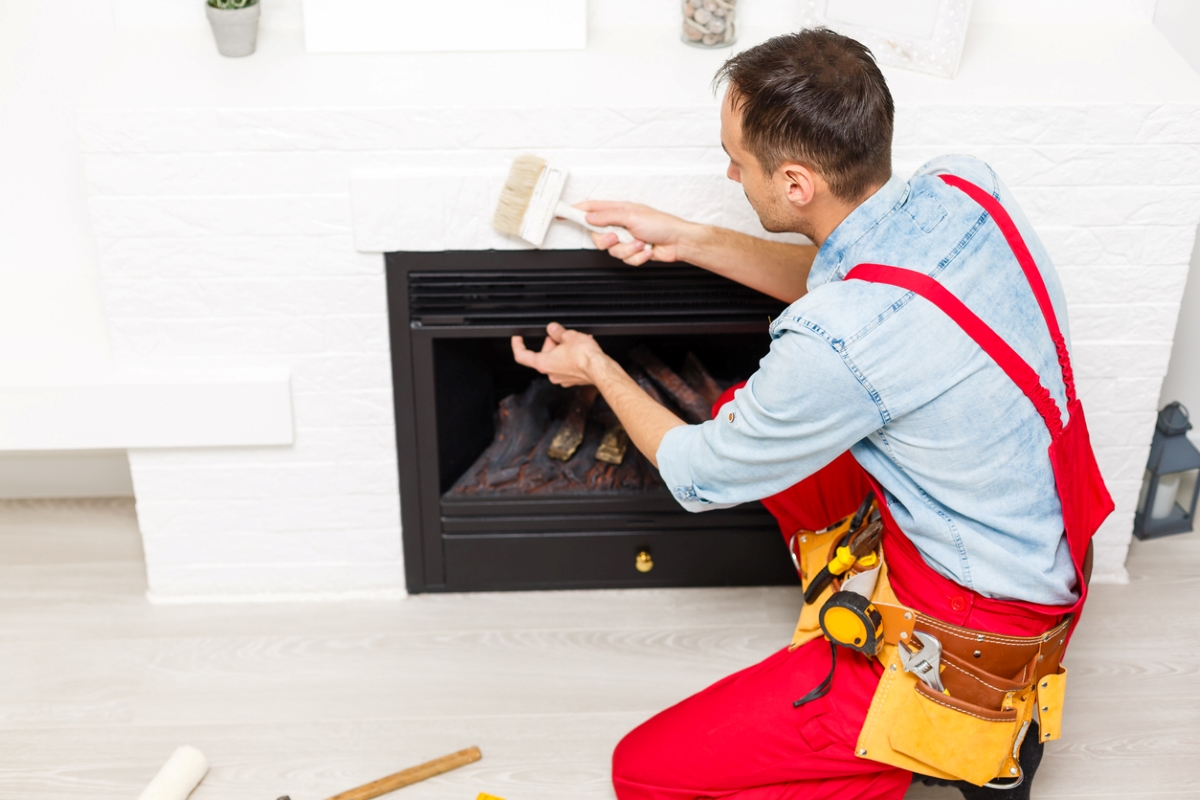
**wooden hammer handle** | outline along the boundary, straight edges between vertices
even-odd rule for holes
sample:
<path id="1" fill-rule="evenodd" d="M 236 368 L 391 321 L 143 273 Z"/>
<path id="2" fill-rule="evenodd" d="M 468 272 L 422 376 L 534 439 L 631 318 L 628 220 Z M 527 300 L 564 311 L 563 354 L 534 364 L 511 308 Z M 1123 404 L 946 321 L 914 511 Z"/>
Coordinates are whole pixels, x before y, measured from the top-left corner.
<path id="1" fill-rule="evenodd" d="M 478 747 L 471 747 L 464 750 L 438 758 L 422 764 L 396 773 L 336 795 L 327 800 L 368 800 L 480 760 L 482 756 Z"/>

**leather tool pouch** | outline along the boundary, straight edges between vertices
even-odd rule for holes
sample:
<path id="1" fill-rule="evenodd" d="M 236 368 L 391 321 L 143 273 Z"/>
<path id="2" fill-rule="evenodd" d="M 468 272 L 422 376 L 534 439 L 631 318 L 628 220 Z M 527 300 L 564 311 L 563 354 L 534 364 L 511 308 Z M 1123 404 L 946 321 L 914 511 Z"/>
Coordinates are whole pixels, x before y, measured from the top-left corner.
<path id="1" fill-rule="evenodd" d="M 884 645 L 878 657 L 884 669 L 857 743 L 856 755 L 933 777 L 982 785 L 994 780 L 1011 781 L 1020 775 L 1018 756 L 1026 732 L 1037 712 L 1043 741 L 1059 738 L 1066 671 L 1058 665 L 1068 621 L 1039 637 L 1006 637 L 954 626 L 901 607 L 891 587 L 882 558 L 868 596 L 884 616 Z M 942 645 L 941 679 L 949 695 L 939 694 L 902 667 L 898 645 L 901 637 L 908 638 L 914 629 L 934 634 Z M 800 531 L 793 541 L 793 553 L 801 569 L 802 584 L 806 584 L 828 561 L 830 544 L 842 534 L 835 530 L 827 532 Z M 820 608 L 836 588 L 831 586 L 812 604 L 804 607 L 791 644 L 793 649 L 823 635 L 817 621 Z"/>
<path id="2" fill-rule="evenodd" d="M 934 777 L 967 781 L 976 785 L 983 785 L 994 779 L 1013 779 L 1019 776 L 1017 761 L 1020 745 L 1032 715 L 1031 688 L 1005 694 L 1011 698 L 1007 707 L 989 708 L 956 697 L 940 695 L 902 668 L 897 645 L 885 645 L 880 657 L 885 668 L 857 744 L 857 755 Z"/>

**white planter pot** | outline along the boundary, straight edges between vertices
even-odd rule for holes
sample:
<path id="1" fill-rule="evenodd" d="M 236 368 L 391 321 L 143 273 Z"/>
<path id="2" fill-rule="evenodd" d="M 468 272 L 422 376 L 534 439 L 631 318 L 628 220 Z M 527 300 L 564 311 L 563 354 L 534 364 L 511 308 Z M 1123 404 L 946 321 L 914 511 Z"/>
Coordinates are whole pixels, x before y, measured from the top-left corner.
<path id="1" fill-rule="evenodd" d="M 248 56 L 255 52 L 257 32 L 261 3 L 239 9 L 219 9 L 206 4 L 207 16 L 212 27 L 218 50 L 224 56 L 237 57 Z"/>

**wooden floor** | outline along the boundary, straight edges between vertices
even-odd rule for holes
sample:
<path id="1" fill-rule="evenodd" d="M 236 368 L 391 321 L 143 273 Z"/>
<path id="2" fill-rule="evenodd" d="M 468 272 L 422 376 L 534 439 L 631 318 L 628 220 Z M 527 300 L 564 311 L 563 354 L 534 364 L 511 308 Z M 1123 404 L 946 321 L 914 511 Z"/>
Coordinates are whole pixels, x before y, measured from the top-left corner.
<path id="1" fill-rule="evenodd" d="M 0 799 L 132 800 L 176 746 L 190 743 L 206 753 L 213 767 L 192 800 L 272 800 L 286 793 L 294 800 L 316 800 L 440 754 L 478 744 L 484 761 L 398 793 L 406 800 L 473 800 L 481 790 L 511 800 L 600 800 L 612 797 L 607 768 L 611 748 L 624 732 L 657 710 L 774 651 L 789 639 L 799 598 L 791 589 L 668 590 L 420 596 L 397 601 L 269 605 L 150 606 L 144 599 L 145 582 L 133 508 L 127 501 L 0 502 Z M 1034 791 L 1035 798 L 1200 798 L 1200 536 L 1187 535 L 1135 546 L 1130 560 L 1131 586 L 1097 586 L 1068 658 L 1071 675 L 1065 738 L 1050 747 Z M 909 798 L 959 798 L 954 790 L 914 788 Z"/>

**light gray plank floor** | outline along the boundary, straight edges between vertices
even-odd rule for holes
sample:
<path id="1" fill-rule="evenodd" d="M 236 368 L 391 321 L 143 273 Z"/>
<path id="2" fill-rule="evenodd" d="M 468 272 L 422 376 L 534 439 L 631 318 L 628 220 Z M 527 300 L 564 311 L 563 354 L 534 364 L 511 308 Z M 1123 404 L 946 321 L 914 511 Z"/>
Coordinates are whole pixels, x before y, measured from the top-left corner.
<path id="1" fill-rule="evenodd" d="M 189 742 L 207 753 L 213 768 L 193 799 L 318 800 L 393 771 L 477 743 L 485 760 L 396 794 L 409 800 L 473 800 L 481 790 L 512 800 L 608 800 L 608 757 L 620 735 L 653 713 L 787 643 L 799 599 L 791 589 L 650 590 L 419 596 L 397 601 L 296 604 L 150 606 L 144 599 L 145 584 L 133 505 L 126 501 L 0 502 L 0 797 L 63 800 L 134 798 L 175 746 Z M 1200 798 L 1200 628 L 1200 536 L 1185 535 L 1133 547 L 1130 586 L 1097 586 L 1067 660 L 1071 675 L 1064 739 L 1050 746 L 1033 794 L 1036 798 Z M 956 790 L 916 787 L 910 800 L 953 800 Z"/>

